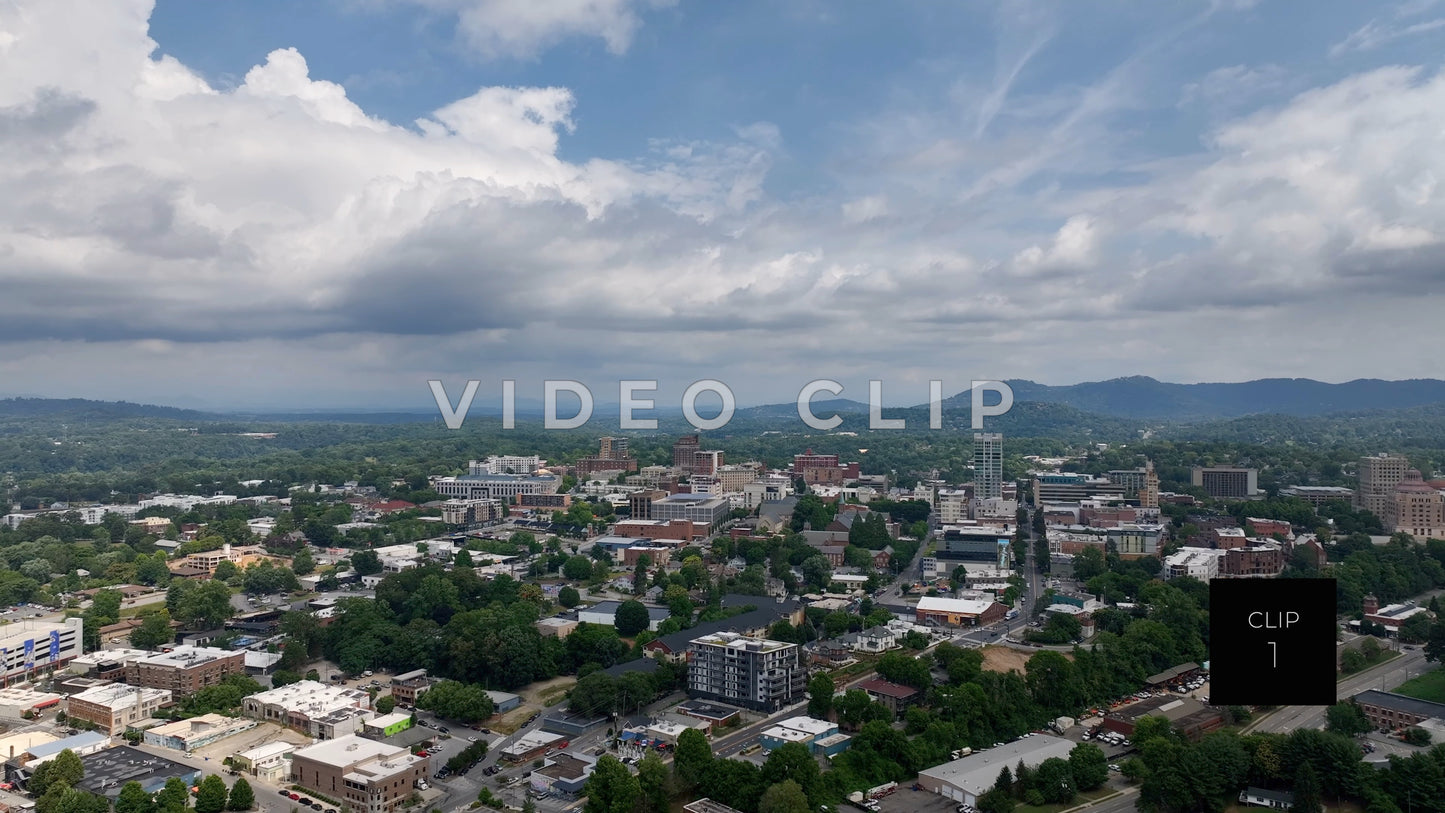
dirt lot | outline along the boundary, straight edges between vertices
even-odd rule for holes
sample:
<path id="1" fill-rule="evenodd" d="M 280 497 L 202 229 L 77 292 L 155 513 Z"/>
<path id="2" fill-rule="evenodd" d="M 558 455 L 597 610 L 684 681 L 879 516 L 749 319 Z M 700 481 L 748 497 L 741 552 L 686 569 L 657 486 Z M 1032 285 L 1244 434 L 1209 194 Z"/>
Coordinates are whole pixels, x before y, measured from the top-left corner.
<path id="1" fill-rule="evenodd" d="M 202 758 L 208 758 L 217 761 L 241 752 L 270 742 L 283 741 L 302 746 L 310 744 L 311 740 L 298 732 L 270 723 L 262 723 L 256 727 L 195 750 L 192 755 Z"/>
<path id="2" fill-rule="evenodd" d="M 984 657 L 983 669 L 998 672 L 1016 671 L 1021 674 L 1025 673 L 1027 661 L 1037 651 L 1024 651 L 1001 646 L 987 646 L 980 650 Z M 1065 658 L 1072 659 L 1071 653 L 1062 653 Z"/>
<path id="3" fill-rule="evenodd" d="M 532 684 L 518 692 L 523 698 L 522 704 L 516 709 L 491 721 L 488 726 L 501 734 L 510 734 L 519 729 L 533 713 L 544 712 L 557 706 L 576 682 L 575 678 L 567 677 L 559 677 L 551 680 Z"/>

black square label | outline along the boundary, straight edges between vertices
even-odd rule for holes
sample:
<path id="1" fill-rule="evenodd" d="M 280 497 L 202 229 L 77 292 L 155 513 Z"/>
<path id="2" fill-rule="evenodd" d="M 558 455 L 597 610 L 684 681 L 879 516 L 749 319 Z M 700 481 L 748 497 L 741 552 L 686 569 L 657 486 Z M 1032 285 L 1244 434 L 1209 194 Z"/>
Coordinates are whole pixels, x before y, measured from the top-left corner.
<path id="1" fill-rule="evenodd" d="M 1215 705 L 1333 705 L 1336 701 L 1336 582 L 1332 579 L 1261 579 L 1225 578 L 1210 581 L 1210 704 Z"/>

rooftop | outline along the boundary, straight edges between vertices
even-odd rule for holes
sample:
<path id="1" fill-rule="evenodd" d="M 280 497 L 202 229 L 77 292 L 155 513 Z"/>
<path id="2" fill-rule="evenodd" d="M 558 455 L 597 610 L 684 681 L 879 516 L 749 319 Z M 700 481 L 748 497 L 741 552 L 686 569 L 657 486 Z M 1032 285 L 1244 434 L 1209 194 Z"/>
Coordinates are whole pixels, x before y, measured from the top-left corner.
<path id="1" fill-rule="evenodd" d="M 919 602 L 917 609 L 921 611 L 930 611 L 967 614 L 980 614 L 987 610 L 995 602 L 984 600 L 952 599 L 937 597 L 922 597 Z"/>
<path id="2" fill-rule="evenodd" d="M 213 647 L 178 646 L 168 652 L 151 654 L 135 659 L 140 665 L 180 668 L 191 668 L 219 659 L 239 656 L 240 653 Z"/>
<path id="3" fill-rule="evenodd" d="M 858 684 L 858 688 L 870 693 L 878 694 L 896 699 L 907 699 L 919 695 L 919 689 L 875 678 Z"/>
<path id="4" fill-rule="evenodd" d="M 336 767 L 350 766 L 371 758 L 409 755 L 406 749 L 387 743 L 368 739 L 352 734 L 330 740 L 326 740 L 298 750 L 294 753 L 294 757 L 304 758 Z"/>
<path id="5" fill-rule="evenodd" d="M 70 697 L 71 701 L 81 701 L 114 710 L 120 707 L 136 705 L 149 702 L 165 702 L 170 700 L 172 695 L 169 690 L 139 687 L 122 684 L 109 684 L 92 688 Z"/>
<path id="6" fill-rule="evenodd" d="M 693 639 L 691 643 L 698 645 L 706 645 L 721 646 L 752 651 L 772 652 L 797 645 L 772 640 L 748 638 L 732 632 L 720 632 Z"/>
<path id="7" fill-rule="evenodd" d="M 1436 703 L 1395 693 L 1369 689 L 1353 696 L 1356 703 L 1373 705 L 1422 717 L 1436 717 L 1445 718 L 1445 704 Z"/>
<path id="8" fill-rule="evenodd" d="M 81 733 L 57 740 L 53 740 L 31 746 L 27 751 L 32 757 L 39 758 L 57 754 L 66 749 L 77 750 L 108 742 L 109 736 L 96 732 L 81 732 Z"/>
<path id="9" fill-rule="evenodd" d="M 200 769 L 151 754 L 131 746 L 120 746 L 81 757 L 84 769 L 83 779 L 78 783 L 78 789 L 111 797 L 118 795 L 122 786 L 131 781 L 138 781 L 144 786 L 158 784 L 165 779 L 173 777 L 183 778 L 194 777 L 200 773 Z"/>
<path id="10" fill-rule="evenodd" d="M 974 795 L 981 795 L 989 790 L 998 778 L 1001 768 L 1007 765 L 1011 770 L 1021 761 L 1033 768 L 1049 758 L 1067 759 L 1075 743 L 1062 738 L 1046 735 L 1038 735 L 976 753 L 966 757 L 920 771 L 920 777 L 930 777 L 954 786 Z"/>
<path id="11" fill-rule="evenodd" d="M 782 727 L 803 732 L 814 735 L 822 734 L 834 730 L 837 726 L 830 722 L 806 716 L 797 716 L 781 721 L 778 725 Z"/>

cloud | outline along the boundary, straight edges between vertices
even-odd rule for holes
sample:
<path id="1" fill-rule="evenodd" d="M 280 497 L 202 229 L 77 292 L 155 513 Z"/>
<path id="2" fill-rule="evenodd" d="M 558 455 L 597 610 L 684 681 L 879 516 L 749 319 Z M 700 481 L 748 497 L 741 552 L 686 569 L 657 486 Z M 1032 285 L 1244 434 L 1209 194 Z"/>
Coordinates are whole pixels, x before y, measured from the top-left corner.
<path id="1" fill-rule="evenodd" d="M 1410 17 L 1416 16 L 1428 10 L 1434 2 L 1416 2 L 1400 5 L 1391 19 L 1376 18 L 1371 20 L 1329 48 L 1330 57 L 1339 57 L 1351 52 L 1369 51 L 1396 41 L 1445 28 L 1445 17 L 1415 22 L 1408 21 Z"/>
<path id="2" fill-rule="evenodd" d="M 573 90 L 559 85 L 475 87 L 413 121 L 390 121 L 361 106 L 293 49 L 275 49 L 232 88 L 215 88 L 184 63 L 158 53 L 148 34 L 149 2 L 37 0 L 0 9 L 0 235 L 1 379 L 11 391 L 155 399 L 164 380 L 279 402 L 412 393 L 425 404 L 427 377 L 519 376 L 731 377 L 757 401 L 821 374 L 936 377 L 944 370 L 1059 381 L 1140 372 L 1166 377 L 1223 378 L 1231 355 L 1236 375 L 1421 374 L 1434 368 L 1428 341 L 1388 358 L 1340 344 L 1337 333 L 1438 312 L 1445 223 L 1445 77 L 1419 68 L 1373 69 L 1288 97 L 1304 79 L 1275 65 L 1225 66 L 1192 83 L 1149 83 L 1168 48 L 1155 42 L 1047 91 L 1007 92 L 1007 111 L 976 131 L 977 103 L 942 90 L 909 106 L 845 111 L 868 122 L 848 128 L 848 148 L 814 156 L 815 145 L 765 118 L 718 124 L 719 139 L 637 137 L 637 153 L 616 159 L 563 157 L 588 124 Z M 1210 108 L 1213 130 L 1151 153 L 1130 138 L 1177 112 L 1181 97 Z M 1314 369 L 1290 368 L 1257 348 L 1273 335 L 1291 335 Z M 815 186 L 777 184 L 809 160 L 833 175 Z M 1337 344 L 1315 333 L 1326 312 Z M 87 60 L 53 58 L 85 43 Z"/>
<path id="3" fill-rule="evenodd" d="M 531 58 L 546 49 L 572 37 L 601 38 L 610 54 L 626 53 L 642 23 L 640 12 L 674 5 L 677 0 L 390 0 L 424 7 L 433 12 L 454 18 L 459 36 L 468 47 L 484 58 Z"/>

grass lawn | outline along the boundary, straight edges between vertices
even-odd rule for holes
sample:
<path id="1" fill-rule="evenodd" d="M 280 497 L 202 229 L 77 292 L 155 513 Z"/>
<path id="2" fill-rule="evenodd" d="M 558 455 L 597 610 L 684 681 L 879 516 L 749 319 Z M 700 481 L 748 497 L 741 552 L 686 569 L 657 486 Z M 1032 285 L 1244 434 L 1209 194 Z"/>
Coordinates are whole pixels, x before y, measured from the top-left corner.
<path id="1" fill-rule="evenodd" d="M 1072 802 L 1065 804 L 1050 804 L 1039 806 L 1033 806 L 1025 804 L 1018 804 L 1015 808 L 1015 813 L 1054 813 L 1084 804 L 1095 802 L 1106 797 L 1116 795 L 1119 791 L 1105 787 L 1097 790 L 1078 794 Z"/>
<path id="2" fill-rule="evenodd" d="M 1421 699 L 1439 703 L 1445 703 L 1445 670 L 1437 668 L 1411 679 L 1395 689 L 1397 693 Z"/>
<path id="3" fill-rule="evenodd" d="M 1392 650 L 1382 650 L 1380 658 L 1372 664 L 1368 664 L 1361 672 L 1387 662 L 1401 654 L 1400 652 Z M 1337 682 L 1359 674 L 1359 672 L 1348 674 L 1337 674 Z"/>

